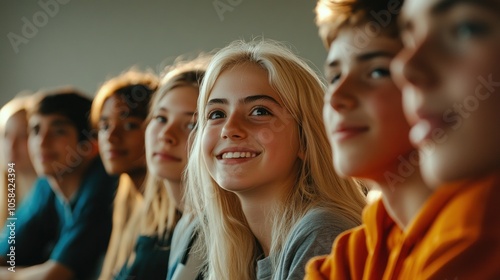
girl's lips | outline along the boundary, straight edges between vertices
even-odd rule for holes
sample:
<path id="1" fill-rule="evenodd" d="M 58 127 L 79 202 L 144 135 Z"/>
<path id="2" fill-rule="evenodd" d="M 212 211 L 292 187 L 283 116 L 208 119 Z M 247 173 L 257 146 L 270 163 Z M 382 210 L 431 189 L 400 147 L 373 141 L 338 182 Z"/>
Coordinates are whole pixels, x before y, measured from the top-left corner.
<path id="1" fill-rule="evenodd" d="M 248 158 L 253 158 L 257 156 L 257 153 L 253 152 L 224 152 L 226 153 L 222 153 L 218 158 L 223 159 L 231 159 Z"/>
<path id="2" fill-rule="evenodd" d="M 160 159 L 160 160 L 167 161 L 181 162 L 183 160 L 179 158 L 167 153 L 161 152 L 157 152 L 153 154 L 153 157 L 156 157 Z"/>
<path id="3" fill-rule="evenodd" d="M 235 147 L 233 148 L 228 148 L 224 149 L 216 155 L 217 160 L 221 161 L 224 164 L 239 164 L 247 162 L 259 156 L 262 153 L 251 149 L 245 148 Z"/>
<path id="4" fill-rule="evenodd" d="M 112 149 L 114 150 L 109 150 L 105 152 L 105 156 L 109 159 L 115 159 L 123 156 L 127 153 L 126 152 L 122 150 L 118 150 Z"/>

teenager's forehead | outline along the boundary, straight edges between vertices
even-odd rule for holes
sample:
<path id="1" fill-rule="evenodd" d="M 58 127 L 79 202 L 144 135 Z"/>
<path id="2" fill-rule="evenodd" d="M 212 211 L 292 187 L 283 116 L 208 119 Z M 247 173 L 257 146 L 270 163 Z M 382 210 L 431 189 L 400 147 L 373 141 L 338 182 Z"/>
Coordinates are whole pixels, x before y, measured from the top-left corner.
<path id="1" fill-rule="evenodd" d="M 343 61 L 350 61 L 352 60 L 365 61 L 374 56 L 369 54 L 379 54 L 375 57 L 383 56 L 393 58 L 402 47 L 401 40 L 397 37 L 386 35 L 382 35 L 374 37 L 370 37 L 366 36 L 360 40 L 360 34 L 354 29 L 344 29 L 346 30 L 341 30 L 335 40 L 332 41 L 325 63 L 325 67 L 335 67 Z"/>
<path id="2" fill-rule="evenodd" d="M 418 18 L 423 15 L 428 16 L 438 16 L 460 5 L 471 5 L 487 9 L 491 11 L 492 9 L 500 13 L 500 0 L 406 0 L 403 6 L 402 11 L 402 20 L 410 18 Z"/>
<path id="3" fill-rule="evenodd" d="M 43 123 L 50 126 L 62 126 L 73 125 L 73 123 L 70 119 L 65 116 L 58 114 L 34 114 L 30 117 L 29 122 L 30 126 L 37 125 Z"/>

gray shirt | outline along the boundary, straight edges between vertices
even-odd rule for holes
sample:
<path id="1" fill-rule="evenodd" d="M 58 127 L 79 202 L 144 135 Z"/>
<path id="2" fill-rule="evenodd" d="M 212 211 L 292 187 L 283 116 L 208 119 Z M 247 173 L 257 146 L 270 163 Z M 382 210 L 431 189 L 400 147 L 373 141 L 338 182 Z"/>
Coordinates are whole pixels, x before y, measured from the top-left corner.
<path id="1" fill-rule="evenodd" d="M 194 243 L 202 239 L 201 236 L 195 235 L 198 227 L 198 220 L 188 213 L 184 213 L 175 228 L 172 239 L 167 276 L 167 280 L 194 280 L 201 276 L 199 275 L 203 264 L 203 259 L 201 253 L 194 248 L 190 248 L 194 245 Z"/>
<path id="2" fill-rule="evenodd" d="M 284 245 L 281 255 L 278 260 L 278 263 L 273 275 L 270 256 L 257 261 L 257 279 L 262 280 L 268 280 L 272 279 L 277 280 L 288 280 L 303 279 L 305 275 L 305 265 L 313 256 L 324 255 L 330 253 L 334 239 L 341 233 L 357 225 L 341 215 L 321 208 L 316 208 L 310 210 L 292 229 L 290 234 Z"/>

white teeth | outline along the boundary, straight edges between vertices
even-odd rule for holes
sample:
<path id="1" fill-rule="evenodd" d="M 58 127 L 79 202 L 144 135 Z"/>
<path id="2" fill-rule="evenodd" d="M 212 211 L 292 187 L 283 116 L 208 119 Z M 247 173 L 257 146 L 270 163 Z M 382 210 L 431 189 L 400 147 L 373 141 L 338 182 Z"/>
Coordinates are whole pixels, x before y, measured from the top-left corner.
<path id="1" fill-rule="evenodd" d="M 246 152 L 226 152 L 228 153 L 224 153 L 222 156 L 223 159 L 242 158 L 252 158 L 256 157 L 256 153 Z"/>

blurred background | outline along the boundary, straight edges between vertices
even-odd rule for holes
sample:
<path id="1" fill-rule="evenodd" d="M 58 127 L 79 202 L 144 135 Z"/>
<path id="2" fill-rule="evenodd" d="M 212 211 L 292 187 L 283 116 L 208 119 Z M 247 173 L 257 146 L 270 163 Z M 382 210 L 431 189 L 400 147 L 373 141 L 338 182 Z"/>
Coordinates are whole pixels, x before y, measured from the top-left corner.
<path id="1" fill-rule="evenodd" d="M 0 107 L 23 90 L 35 91 L 66 85 L 72 85 L 92 97 L 99 85 L 109 78 L 134 65 L 141 69 L 150 68 L 158 73 L 177 56 L 187 53 L 191 54 L 223 47 L 235 39 L 250 39 L 259 36 L 285 42 L 298 54 L 307 60 L 317 72 L 321 73 L 326 53 L 318 36 L 314 21 L 315 0 L 151 0 L 107 0 L 103 1 L 91 0 L 1 0 L 0 5 L 0 53 L 1 57 L 0 72 Z"/>

